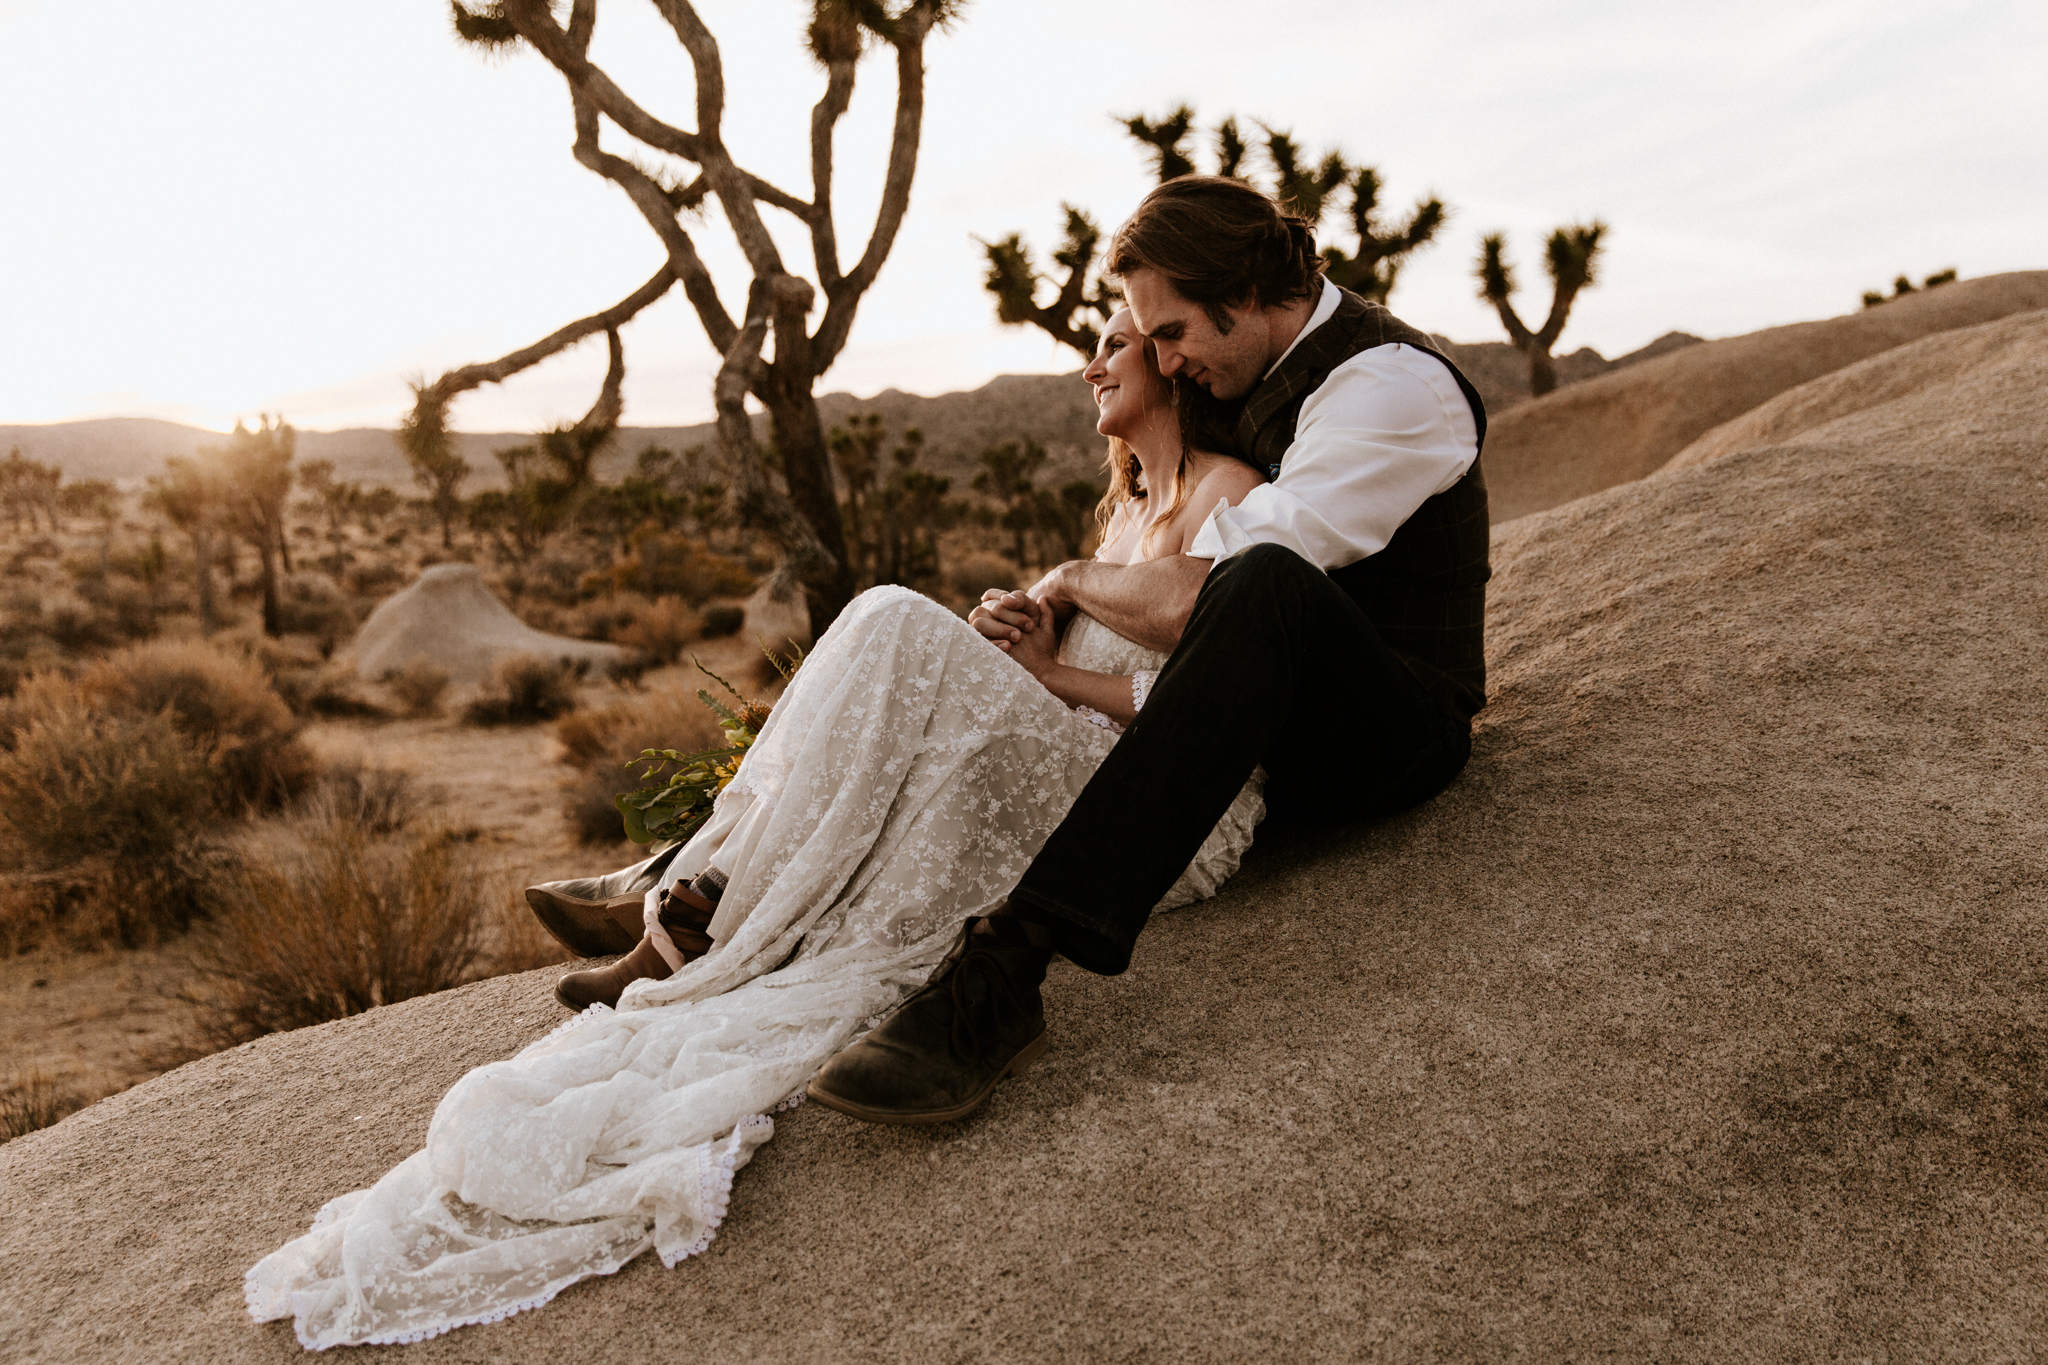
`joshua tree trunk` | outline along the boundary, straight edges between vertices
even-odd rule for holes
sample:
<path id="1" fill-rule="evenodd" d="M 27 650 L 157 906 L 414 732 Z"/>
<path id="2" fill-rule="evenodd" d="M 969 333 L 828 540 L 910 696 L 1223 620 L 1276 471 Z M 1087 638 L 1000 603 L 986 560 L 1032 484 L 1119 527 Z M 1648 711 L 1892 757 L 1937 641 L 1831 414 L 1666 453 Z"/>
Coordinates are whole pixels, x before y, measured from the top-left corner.
<path id="1" fill-rule="evenodd" d="M 258 540 L 256 546 L 260 559 L 262 599 L 262 626 L 265 634 L 275 638 L 282 633 L 282 617 L 279 590 L 278 558 L 275 546 L 267 537 Z"/>
<path id="2" fill-rule="evenodd" d="M 213 550 L 211 526 L 202 518 L 192 526 L 191 531 L 195 564 L 196 588 L 201 631 L 203 635 L 210 635 L 216 631 L 219 625 L 214 595 L 212 570 Z"/>

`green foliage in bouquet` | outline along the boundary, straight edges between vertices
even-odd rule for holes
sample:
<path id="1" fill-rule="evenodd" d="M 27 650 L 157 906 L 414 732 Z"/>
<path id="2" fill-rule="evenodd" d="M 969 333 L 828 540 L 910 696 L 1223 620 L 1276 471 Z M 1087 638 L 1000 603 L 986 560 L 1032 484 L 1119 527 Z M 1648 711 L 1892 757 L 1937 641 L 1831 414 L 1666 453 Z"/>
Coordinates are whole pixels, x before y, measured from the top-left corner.
<path id="1" fill-rule="evenodd" d="M 615 804 L 623 818 L 627 837 L 637 843 L 672 843 L 688 839 L 708 819 L 718 795 L 732 781 L 770 713 L 771 704 L 746 698 L 729 682 L 692 657 L 699 671 L 718 684 L 739 708 L 728 706 L 707 689 L 699 689 L 696 696 L 719 717 L 719 724 L 728 741 L 725 747 L 684 753 L 671 749 L 647 749 L 624 766 L 639 769 L 640 788 L 616 795 Z M 802 652 L 787 660 L 764 647 L 764 652 L 785 679 L 791 678 L 802 661 Z"/>

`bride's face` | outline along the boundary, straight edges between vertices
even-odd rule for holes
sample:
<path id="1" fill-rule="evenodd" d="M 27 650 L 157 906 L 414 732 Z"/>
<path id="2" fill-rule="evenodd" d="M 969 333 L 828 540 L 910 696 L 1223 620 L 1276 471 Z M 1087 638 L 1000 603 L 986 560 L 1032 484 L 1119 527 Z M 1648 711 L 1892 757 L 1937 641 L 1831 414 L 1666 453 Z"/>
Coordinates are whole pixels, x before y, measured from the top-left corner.
<path id="1" fill-rule="evenodd" d="M 1082 376 L 1093 386 L 1099 411 L 1098 430 L 1103 435 L 1128 439 L 1142 429 L 1149 417 L 1169 406 L 1167 384 L 1156 368 L 1149 346 L 1138 332 L 1129 308 L 1119 310 L 1105 325 L 1094 357 Z"/>

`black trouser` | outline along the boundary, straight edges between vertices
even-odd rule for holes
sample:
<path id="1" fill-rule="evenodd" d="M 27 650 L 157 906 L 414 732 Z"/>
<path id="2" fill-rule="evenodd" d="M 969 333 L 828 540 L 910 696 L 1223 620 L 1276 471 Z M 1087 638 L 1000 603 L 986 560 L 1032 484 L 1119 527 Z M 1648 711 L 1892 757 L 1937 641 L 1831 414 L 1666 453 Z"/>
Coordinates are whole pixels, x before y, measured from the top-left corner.
<path id="1" fill-rule="evenodd" d="M 1060 953 L 1091 972 L 1121 974 L 1153 907 L 1181 874 L 1257 765 L 1266 766 L 1270 809 L 1350 820 L 1399 811 L 1442 791 L 1463 767 L 1470 753 L 1470 722 L 1434 696 L 1386 645 L 1356 603 L 1325 574 L 1286 548 L 1261 543 L 1222 562 L 1209 574 L 1178 646 L 1165 664 L 1142 711 L 1119 740 L 1026 873 L 1011 898 L 1015 912 L 1050 929 Z"/>

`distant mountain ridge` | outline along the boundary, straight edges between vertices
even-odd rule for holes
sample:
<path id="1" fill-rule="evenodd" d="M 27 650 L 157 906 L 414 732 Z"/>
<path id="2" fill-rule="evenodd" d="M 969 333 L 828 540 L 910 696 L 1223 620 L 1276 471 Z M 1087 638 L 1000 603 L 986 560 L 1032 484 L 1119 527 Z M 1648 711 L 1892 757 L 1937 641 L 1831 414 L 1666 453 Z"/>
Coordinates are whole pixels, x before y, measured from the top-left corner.
<path id="1" fill-rule="evenodd" d="M 1061 375 L 1003 375 L 974 390 L 927 397 L 891 389 L 863 399 L 843 392 L 819 396 L 820 416 L 829 430 L 855 413 L 880 413 L 893 437 L 914 426 L 926 436 L 925 469 L 954 477 L 957 491 L 978 471 L 977 455 L 992 444 L 1028 437 L 1046 446 L 1050 458 L 1038 481 L 1051 487 L 1072 478 L 1098 476 L 1104 451 L 1091 394 L 1077 372 Z M 39 425 L 0 425 L 0 451 L 18 446 L 25 457 L 57 465 L 68 478 L 95 478 L 135 485 L 161 472 L 165 456 L 188 456 L 222 439 L 217 433 L 153 418 L 104 418 Z M 411 475 L 388 429 L 352 428 L 333 431 L 299 430 L 297 458 L 332 460 L 341 479 L 408 489 Z M 1437 338 L 1495 413 L 1527 400 L 1527 363 L 1506 343 L 1460 344 Z M 613 477 L 650 443 L 677 451 L 716 442 L 712 423 L 684 426 L 622 427 L 610 452 L 598 462 L 601 473 Z M 1575 383 L 1700 340 L 1676 331 L 1612 362 L 1587 347 L 1557 360 L 1560 384 Z M 505 480 L 492 452 L 532 441 L 531 432 L 458 432 L 456 449 L 474 467 L 469 490 L 502 486 Z M 766 418 L 759 417 L 756 432 L 766 438 Z"/>
<path id="2" fill-rule="evenodd" d="M 1101 463 L 1102 440 L 1095 431 L 1096 412 L 1089 389 L 1076 372 L 1067 375 L 1002 375 L 975 390 L 928 397 L 889 389 L 866 399 L 842 392 L 819 396 L 820 415 L 828 430 L 855 413 L 880 412 L 893 438 L 912 426 L 927 437 L 923 467 L 963 482 L 979 468 L 976 457 L 988 445 L 1029 436 L 1047 447 L 1050 458 L 1040 483 L 1095 475 Z M 23 456 L 59 466 L 68 478 L 99 478 L 132 485 L 162 472 L 165 456 L 187 456 L 225 439 L 215 432 L 154 418 L 104 418 L 37 425 L 0 425 L 0 451 L 19 446 Z M 298 430 L 297 458 L 333 460 L 339 479 L 411 488 L 411 474 L 388 428 L 352 428 L 333 431 Z M 713 423 L 684 426 L 623 426 L 598 468 L 603 475 L 616 476 L 640 449 L 652 444 L 678 451 L 716 442 Z M 501 487 L 505 479 L 492 452 L 533 441 L 528 432 L 457 432 L 456 449 L 475 469 L 467 489 Z M 757 435 L 767 437 L 766 417 L 756 417 Z"/>

